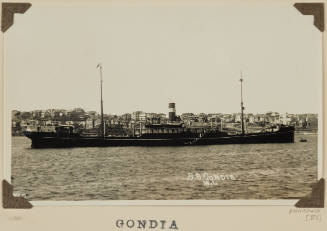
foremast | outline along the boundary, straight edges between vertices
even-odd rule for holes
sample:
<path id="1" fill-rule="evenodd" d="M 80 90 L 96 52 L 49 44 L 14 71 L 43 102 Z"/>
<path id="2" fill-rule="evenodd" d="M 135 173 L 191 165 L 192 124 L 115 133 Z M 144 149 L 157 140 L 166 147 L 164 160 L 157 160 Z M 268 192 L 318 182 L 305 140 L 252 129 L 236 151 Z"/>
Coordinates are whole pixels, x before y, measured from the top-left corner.
<path id="1" fill-rule="evenodd" d="M 105 126 L 104 122 L 103 107 L 103 92 L 102 87 L 103 83 L 102 72 L 102 65 L 99 63 L 97 66 L 98 70 L 99 68 L 100 80 L 100 92 L 101 98 L 100 102 L 101 106 L 101 130 L 100 128 L 101 135 L 104 139 L 105 135 Z"/>

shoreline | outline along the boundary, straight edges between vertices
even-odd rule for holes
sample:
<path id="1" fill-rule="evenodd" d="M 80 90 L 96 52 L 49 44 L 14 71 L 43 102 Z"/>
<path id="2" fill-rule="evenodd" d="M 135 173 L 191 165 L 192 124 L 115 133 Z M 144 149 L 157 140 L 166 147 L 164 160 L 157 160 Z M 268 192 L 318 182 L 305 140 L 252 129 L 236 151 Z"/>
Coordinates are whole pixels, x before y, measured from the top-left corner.
<path id="1" fill-rule="evenodd" d="M 296 134 L 311 135 L 317 135 L 318 133 L 318 131 L 316 130 L 302 130 L 298 131 L 300 130 L 295 130 L 294 133 Z M 13 135 L 12 133 L 11 137 L 25 137 L 24 134 L 17 134 Z"/>

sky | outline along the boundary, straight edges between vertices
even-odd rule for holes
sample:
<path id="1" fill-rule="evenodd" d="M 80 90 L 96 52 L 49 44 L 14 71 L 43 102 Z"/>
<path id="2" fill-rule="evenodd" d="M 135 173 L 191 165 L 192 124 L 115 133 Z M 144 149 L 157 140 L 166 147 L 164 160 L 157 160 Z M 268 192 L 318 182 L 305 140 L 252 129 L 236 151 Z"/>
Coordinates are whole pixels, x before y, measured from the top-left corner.
<path id="1" fill-rule="evenodd" d="M 103 86 L 104 114 L 122 114 L 140 110 L 148 112 L 168 112 L 168 102 L 175 102 L 177 114 L 186 112 L 201 113 L 234 113 L 240 111 L 240 72 L 242 71 L 244 80 L 243 89 L 245 112 L 260 113 L 270 111 L 294 113 L 318 113 L 320 109 L 322 74 L 322 36 L 320 31 L 313 25 L 313 16 L 303 16 L 289 3 L 243 4 L 200 3 L 186 4 L 172 2 L 164 4 L 103 3 L 91 4 L 35 4 L 24 14 L 15 14 L 15 24 L 5 33 L 4 52 L 7 103 L 9 111 L 15 109 L 25 111 L 40 109 L 57 108 L 70 109 L 79 107 L 100 112 L 100 85 L 97 64 L 101 63 L 103 67 Z"/>

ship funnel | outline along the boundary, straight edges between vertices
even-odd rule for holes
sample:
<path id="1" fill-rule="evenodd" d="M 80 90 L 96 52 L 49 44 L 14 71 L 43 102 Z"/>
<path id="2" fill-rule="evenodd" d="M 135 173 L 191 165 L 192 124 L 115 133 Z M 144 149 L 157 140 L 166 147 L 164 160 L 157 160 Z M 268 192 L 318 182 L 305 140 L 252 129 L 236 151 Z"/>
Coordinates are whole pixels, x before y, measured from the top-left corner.
<path id="1" fill-rule="evenodd" d="M 176 121 L 176 114 L 175 103 L 170 103 L 168 104 L 169 112 L 169 121 Z"/>

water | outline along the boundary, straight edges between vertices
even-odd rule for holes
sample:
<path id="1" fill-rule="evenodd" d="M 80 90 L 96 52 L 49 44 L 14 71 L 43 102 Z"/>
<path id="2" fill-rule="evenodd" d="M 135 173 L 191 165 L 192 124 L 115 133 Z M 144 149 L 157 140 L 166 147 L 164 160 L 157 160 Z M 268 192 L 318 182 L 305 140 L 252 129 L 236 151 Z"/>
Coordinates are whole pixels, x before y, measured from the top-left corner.
<path id="1" fill-rule="evenodd" d="M 45 149 L 30 149 L 30 140 L 24 137 L 13 137 L 12 144 L 12 182 L 14 186 L 14 191 L 27 194 L 28 200 L 153 200 L 160 199 L 164 200 L 199 199 L 221 200 L 226 199 L 293 199 L 302 197 L 311 192 L 311 185 L 317 181 L 317 134 L 300 134 L 295 137 L 296 142 L 292 144 L 223 145 L 184 147 L 117 147 L 95 148 Z M 206 172 L 209 176 L 220 175 L 233 175 L 234 179 L 217 179 L 209 186 L 204 184 L 203 177 Z M 309 141 L 305 143 L 298 142 L 301 136 Z M 189 174 L 194 176 L 192 181 Z"/>

